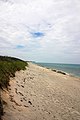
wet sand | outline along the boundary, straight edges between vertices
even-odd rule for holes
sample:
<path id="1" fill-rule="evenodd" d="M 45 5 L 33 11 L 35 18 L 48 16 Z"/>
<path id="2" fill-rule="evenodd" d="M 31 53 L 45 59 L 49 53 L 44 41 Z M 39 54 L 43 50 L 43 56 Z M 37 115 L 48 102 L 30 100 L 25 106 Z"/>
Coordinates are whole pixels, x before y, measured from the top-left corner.
<path id="1" fill-rule="evenodd" d="M 15 78 L 11 78 L 10 82 L 9 91 L 4 91 L 3 94 L 3 98 L 6 104 L 4 106 L 4 111 L 5 113 L 3 117 L 3 120 L 80 120 L 80 79 L 78 78 L 72 77 L 68 75 L 64 75 L 60 73 L 57 73 L 49 69 L 47 69 L 31 63 L 29 63 L 29 67 L 27 67 L 25 71 L 22 71 L 16 72 L 16 74 Z"/>

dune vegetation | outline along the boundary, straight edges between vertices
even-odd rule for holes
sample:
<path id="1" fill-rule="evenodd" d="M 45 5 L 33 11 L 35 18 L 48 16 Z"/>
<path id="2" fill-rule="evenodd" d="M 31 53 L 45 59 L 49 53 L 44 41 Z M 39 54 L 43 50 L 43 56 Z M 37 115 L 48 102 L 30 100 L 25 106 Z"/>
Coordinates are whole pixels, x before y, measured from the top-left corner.
<path id="1" fill-rule="evenodd" d="M 9 84 L 9 81 L 10 77 L 15 77 L 15 72 L 20 70 L 24 70 L 26 65 L 27 67 L 28 65 L 28 63 L 24 61 L 17 58 L 12 57 L 0 56 L 0 88 L 4 88 L 3 87 L 7 88 Z"/>

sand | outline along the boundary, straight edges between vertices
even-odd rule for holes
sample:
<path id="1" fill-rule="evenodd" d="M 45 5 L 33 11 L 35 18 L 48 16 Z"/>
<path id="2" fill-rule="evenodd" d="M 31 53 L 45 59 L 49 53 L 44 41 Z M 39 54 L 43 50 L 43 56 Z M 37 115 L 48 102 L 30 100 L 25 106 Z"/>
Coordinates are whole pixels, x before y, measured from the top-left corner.
<path id="1" fill-rule="evenodd" d="M 72 77 L 68 75 L 63 75 L 50 70 L 31 63 L 29 63 L 29 67 L 28 68 L 27 66 L 25 71 L 20 70 L 22 71 L 16 72 L 15 78 L 11 78 L 10 82 L 9 91 L 4 91 L 3 94 L 3 98 L 6 104 L 4 106 L 4 111 L 5 113 L 3 117 L 3 120 L 80 120 L 80 79 L 78 78 Z"/>

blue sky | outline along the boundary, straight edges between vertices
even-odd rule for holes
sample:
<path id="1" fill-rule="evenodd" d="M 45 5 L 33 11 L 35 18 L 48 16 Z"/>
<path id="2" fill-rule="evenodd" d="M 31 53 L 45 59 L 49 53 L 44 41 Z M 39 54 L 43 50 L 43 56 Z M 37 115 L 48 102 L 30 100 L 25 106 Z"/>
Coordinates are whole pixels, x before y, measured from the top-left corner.
<path id="1" fill-rule="evenodd" d="M 21 45 L 17 45 L 16 48 L 18 49 L 22 49 L 26 47 L 22 45 Z"/>
<path id="2" fill-rule="evenodd" d="M 44 36 L 44 33 L 37 31 L 38 32 L 33 32 L 31 33 L 33 38 L 35 39 L 36 38 L 40 38 Z"/>
<path id="3" fill-rule="evenodd" d="M 25 60 L 31 60 L 41 62 L 49 62 L 68 63 L 80 63 L 80 0 L 8 0 L 6 1 L 0 1 L 0 55 L 4 55 L 13 56 L 21 58 Z"/>

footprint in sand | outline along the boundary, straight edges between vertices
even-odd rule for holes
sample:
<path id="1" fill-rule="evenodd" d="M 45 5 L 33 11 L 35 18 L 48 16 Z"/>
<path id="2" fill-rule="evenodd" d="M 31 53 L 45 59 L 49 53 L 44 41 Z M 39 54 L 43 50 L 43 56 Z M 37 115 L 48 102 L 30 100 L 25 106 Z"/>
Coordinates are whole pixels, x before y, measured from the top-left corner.
<path id="1" fill-rule="evenodd" d="M 27 101 L 25 97 L 22 99 L 25 101 Z"/>
<path id="2" fill-rule="evenodd" d="M 17 89 L 16 87 L 15 90 L 16 94 L 18 94 Z"/>
<path id="3" fill-rule="evenodd" d="M 23 82 L 25 83 L 26 78 L 24 78 Z"/>
<path id="4" fill-rule="evenodd" d="M 10 101 L 15 103 L 17 106 L 21 106 L 21 104 L 18 104 L 13 98 L 12 96 L 10 100 Z"/>
<path id="5" fill-rule="evenodd" d="M 27 102 L 31 105 L 32 105 L 32 102 L 30 101 Z"/>
<path id="6" fill-rule="evenodd" d="M 22 96 L 24 96 L 21 92 L 17 92 Z"/>
<path id="7" fill-rule="evenodd" d="M 22 85 L 20 86 L 24 88 L 24 86 Z"/>

